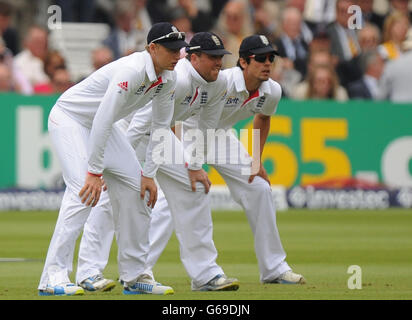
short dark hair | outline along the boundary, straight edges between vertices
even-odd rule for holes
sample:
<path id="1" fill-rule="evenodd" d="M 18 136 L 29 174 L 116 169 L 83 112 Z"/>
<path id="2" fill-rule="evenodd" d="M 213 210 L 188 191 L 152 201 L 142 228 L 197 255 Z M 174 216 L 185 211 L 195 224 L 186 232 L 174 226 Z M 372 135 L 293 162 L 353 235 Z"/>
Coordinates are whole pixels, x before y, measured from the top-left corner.
<path id="1" fill-rule="evenodd" d="M 247 62 L 245 63 L 250 64 L 250 57 L 247 55 L 243 55 L 241 56 L 240 56 L 237 62 L 236 66 L 240 68 L 242 70 L 244 70 L 240 63 L 240 58 L 242 58 Z"/>
<path id="2" fill-rule="evenodd" d="M 188 53 L 187 51 L 186 59 L 189 61 L 191 61 L 191 56 L 192 54 L 196 54 L 197 56 L 201 56 L 202 52 L 200 51 L 189 51 Z"/>

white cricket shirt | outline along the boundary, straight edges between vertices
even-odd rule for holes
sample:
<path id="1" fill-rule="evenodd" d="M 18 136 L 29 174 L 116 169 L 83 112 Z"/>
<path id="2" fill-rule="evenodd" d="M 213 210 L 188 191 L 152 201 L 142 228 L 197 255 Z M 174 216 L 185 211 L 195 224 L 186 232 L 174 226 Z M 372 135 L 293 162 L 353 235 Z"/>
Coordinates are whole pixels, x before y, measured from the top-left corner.
<path id="1" fill-rule="evenodd" d="M 101 68 L 79 83 L 69 89 L 61 95 L 56 104 L 60 108 L 71 117 L 83 125 L 91 129 L 88 158 L 88 171 L 100 175 L 103 171 L 103 159 L 105 146 L 112 129 L 114 123 L 141 108 L 151 101 L 152 115 L 152 128 L 169 128 L 173 113 L 173 105 L 176 76 L 175 71 L 164 71 L 157 77 L 150 54 L 146 51 L 141 51 L 119 59 Z M 150 140 L 143 175 L 149 177 L 154 177 L 158 167 L 151 158 L 151 151 L 157 142 Z"/>
<path id="2" fill-rule="evenodd" d="M 282 94 L 281 86 L 278 83 L 271 79 L 264 81 L 255 93 L 249 96 L 249 92 L 247 90 L 242 70 L 238 66 L 221 71 L 227 80 L 227 93 L 222 113 L 218 124 L 218 128 L 228 129 L 234 126 L 239 121 L 250 117 L 258 113 L 270 116 L 275 113 Z"/>
<path id="3" fill-rule="evenodd" d="M 220 73 L 216 81 L 212 82 L 205 81 L 186 58 L 180 59 L 175 68 L 177 76 L 176 82 L 174 111 L 171 123 L 173 127 L 176 121 L 183 121 L 192 116 L 197 115 L 199 120 L 198 127 L 206 138 L 206 129 L 215 129 L 220 118 L 226 93 L 226 79 Z M 135 113 L 128 130 L 128 137 L 133 147 L 136 147 L 141 136 L 147 132 L 150 127 L 151 117 L 150 104 L 144 108 L 139 110 Z M 197 170 L 201 169 L 203 162 L 203 155 L 197 154 L 197 157 L 193 157 L 189 160 L 188 167 L 190 169 Z M 196 140 L 196 143 L 201 144 L 202 140 Z"/>

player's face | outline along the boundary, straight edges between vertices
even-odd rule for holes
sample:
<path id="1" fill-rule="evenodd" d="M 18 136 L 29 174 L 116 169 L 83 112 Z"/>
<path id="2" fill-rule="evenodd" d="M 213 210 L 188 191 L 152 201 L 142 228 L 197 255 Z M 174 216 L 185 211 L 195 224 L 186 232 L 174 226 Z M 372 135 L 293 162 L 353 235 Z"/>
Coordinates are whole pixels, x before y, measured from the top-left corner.
<path id="1" fill-rule="evenodd" d="M 201 55 L 192 54 L 191 58 L 191 62 L 193 66 L 200 75 L 208 82 L 212 82 L 217 80 L 220 71 L 222 66 L 222 61 L 223 55 L 215 56 L 216 55 L 211 55 L 204 53 L 199 54 Z"/>
<path id="2" fill-rule="evenodd" d="M 264 81 L 268 80 L 270 75 L 272 64 L 274 60 L 274 55 L 270 54 L 263 54 L 265 55 L 253 56 L 250 57 L 250 63 L 248 64 L 242 59 L 245 62 L 242 66 L 245 70 L 248 76 L 260 81 Z"/>
<path id="3" fill-rule="evenodd" d="M 150 49 L 156 72 L 159 73 L 165 70 L 174 70 L 177 63 L 180 58 L 180 49 L 176 49 L 174 50 L 170 49 L 158 44 L 151 44 Z"/>

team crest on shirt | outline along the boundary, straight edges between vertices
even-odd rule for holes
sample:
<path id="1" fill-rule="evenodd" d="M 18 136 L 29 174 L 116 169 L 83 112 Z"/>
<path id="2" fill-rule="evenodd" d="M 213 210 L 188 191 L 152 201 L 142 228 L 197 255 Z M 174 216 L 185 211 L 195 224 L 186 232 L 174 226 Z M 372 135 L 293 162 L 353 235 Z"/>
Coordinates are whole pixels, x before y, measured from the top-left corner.
<path id="1" fill-rule="evenodd" d="M 156 97 L 159 93 L 163 87 L 164 84 L 163 83 L 159 83 L 161 84 L 157 85 L 153 95 L 150 97 L 152 98 Z M 149 90 L 148 88 L 145 93 Z"/>
<path id="2" fill-rule="evenodd" d="M 252 110 L 251 111 L 255 113 L 261 113 L 262 107 L 263 109 L 263 105 L 265 102 L 266 98 L 267 97 L 263 96 L 259 98 L 256 104 Z"/>
<path id="3" fill-rule="evenodd" d="M 136 95 L 141 95 L 144 91 L 146 87 L 146 84 L 143 82 L 136 91 L 135 94 Z"/>
<path id="4" fill-rule="evenodd" d="M 208 93 L 207 91 L 203 91 L 202 93 L 201 91 L 200 104 L 201 105 L 206 104 L 208 99 Z"/>
<path id="5" fill-rule="evenodd" d="M 156 96 L 161 90 L 164 84 L 162 83 L 160 83 L 157 87 L 155 91 L 155 95 L 153 96 Z"/>

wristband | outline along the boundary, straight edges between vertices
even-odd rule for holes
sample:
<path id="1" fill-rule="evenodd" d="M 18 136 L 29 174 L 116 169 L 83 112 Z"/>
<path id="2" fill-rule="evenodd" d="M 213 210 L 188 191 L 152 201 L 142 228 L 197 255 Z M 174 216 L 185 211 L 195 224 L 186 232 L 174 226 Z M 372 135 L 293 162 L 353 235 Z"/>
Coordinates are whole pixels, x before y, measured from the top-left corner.
<path id="1" fill-rule="evenodd" d="M 102 177 L 102 174 L 97 174 L 89 172 L 88 173 L 89 175 L 97 177 Z"/>

